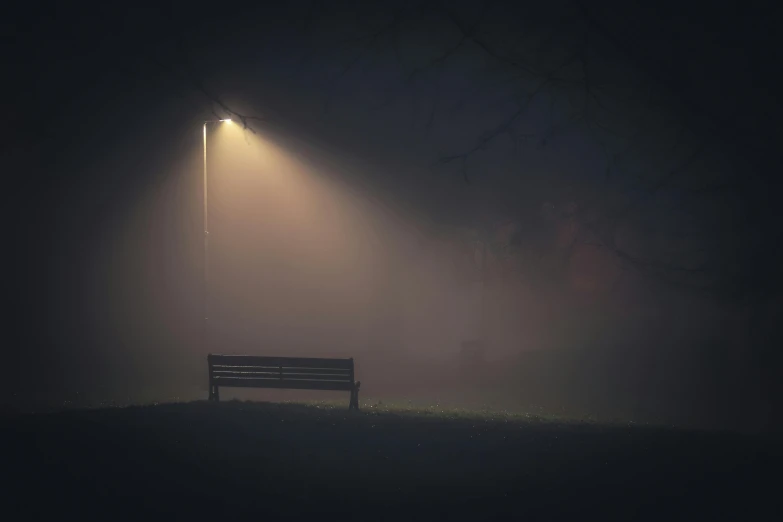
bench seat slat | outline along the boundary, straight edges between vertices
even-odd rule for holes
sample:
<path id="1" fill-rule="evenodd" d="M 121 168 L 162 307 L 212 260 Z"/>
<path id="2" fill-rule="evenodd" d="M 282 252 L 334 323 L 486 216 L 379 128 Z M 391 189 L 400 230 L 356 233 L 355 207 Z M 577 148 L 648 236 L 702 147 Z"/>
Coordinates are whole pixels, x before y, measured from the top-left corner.
<path id="1" fill-rule="evenodd" d="M 353 368 L 353 359 L 347 359 L 304 358 L 280 357 L 247 356 L 243 355 L 219 355 L 213 354 L 208 357 L 209 364 L 214 365 L 228 365 L 247 366 L 296 367 L 334 369 L 349 369 Z"/>
<path id="2" fill-rule="evenodd" d="M 284 373 L 322 374 L 346 375 L 350 375 L 350 369 L 312 368 L 293 366 L 284 366 L 282 369 Z M 280 366 L 254 366 L 232 365 L 213 365 L 213 371 L 217 372 L 228 371 L 255 371 L 260 373 L 269 372 L 280 372 Z"/>
<path id="3" fill-rule="evenodd" d="M 349 391 L 353 388 L 354 384 L 349 381 L 309 380 L 305 379 L 267 379 L 245 378 L 224 378 L 216 377 L 213 382 L 217 386 L 244 387 L 269 388 L 296 389 L 330 390 Z"/>
<path id="4" fill-rule="evenodd" d="M 265 372 L 253 371 L 248 372 L 241 370 L 214 370 L 211 374 L 215 377 L 274 377 L 279 379 L 282 375 L 284 379 L 288 378 L 313 379 L 336 379 L 351 380 L 350 374 L 322 373 L 309 373 L 293 371 L 286 372 L 272 371 Z"/>

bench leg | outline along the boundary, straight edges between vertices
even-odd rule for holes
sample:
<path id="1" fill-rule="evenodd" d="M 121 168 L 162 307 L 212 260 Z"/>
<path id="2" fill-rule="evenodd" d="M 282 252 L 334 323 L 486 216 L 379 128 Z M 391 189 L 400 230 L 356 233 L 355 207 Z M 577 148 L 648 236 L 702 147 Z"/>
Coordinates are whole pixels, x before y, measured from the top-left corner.
<path id="1" fill-rule="evenodd" d="M 357 382 L 354 387 L 351 391 L 351 394 L 349 406 L 349 410 L 354 410 L 359 411 L 359 404 L 358 400 L 360 383 Z"/>
<path id="2" fill-rule="evenodd" d="M 212 385 L 210 385 L 209 397 L 209 401 L 213 401 L 218 402 L 219 400 L 219 390 L 218 386 Z"/>

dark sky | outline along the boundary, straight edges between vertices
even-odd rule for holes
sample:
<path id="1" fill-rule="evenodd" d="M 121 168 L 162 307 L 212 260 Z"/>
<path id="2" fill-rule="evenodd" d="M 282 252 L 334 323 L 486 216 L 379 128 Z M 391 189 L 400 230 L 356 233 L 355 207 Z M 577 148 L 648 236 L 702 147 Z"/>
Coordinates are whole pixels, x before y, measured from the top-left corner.
<path id="1" fill-rule="evenodd" d="M 564 49 L 582 49 L 577 28 L 589 23 L 591 79 L 607 92 L 604 105 L 627 97 L 614 122 L 628 135 L 634 133 L 636 99 L 648 97 L 665 117 L 646 143 L 662 143 L 677 133 L 687 147 L 707 149 L 698 183 L 729 179 L 735 187 L 726 211 L 706 210 L 698 224 L 710 228 L 711 266 L 718 266 L 722 303 L 776 297 L 781 253 L 776 187 L 781 137 L 779 9 L 765 3 L 656 2 L 647 7 L 603 1 L 550 3 L 464 2 L 289 3 L 238 8 L 213 4 L 207 11 L 187 3 L 167 3 L 151 9 L 134 5 L 20 7 L 3 18 L 6 47 L 3 144 L 6 179 L 6 260 L 14 343 L 4 343 L 22 367 L 42 366 L 47 377 L 91 360 L 106 361 L 107 345 L 146 341 L 116 338 L 98 316 L 103 288 L 120 277 L 110 270 L 113 262 L 134 266 L 132 251 L 148 248 L 143 231 L 119 254 L 107 246 L 132 222 L 164 241 L 183 240 L 171 259 L 183 259 L 199 242 L 198 180 L 172 182 L 169 172 L 199 168 L 201 121 L 233 112 L 262 119 L 248 121 L 260 137 L 336 175 L 335 180 L 378 205 L 391 222 L 463 225 L 510 217 L 526 224 L 546 200 L 564 204 L 575 197 L 542 182 L 521 183 L 519 173 L 563 172 L 569 187 L 592 185 L 606 173 L 602 150 L 588 144 L 583 125 L 548 137 L 557 115 L 569 109 L 538 97 L 518 123 L 513 147 L 510 138 L 487 139 L 516 108 L 519 80 L 507 62 L 546 60 Z M 661 195 L 629 180 L 662 157 L 654 151 L 636 151 L 616 176 L 624 198 L 680 203 L 691 186 Z M 198 301 L 199 266 L 177 266 L 169 280 L 183 302 Z M 189 195 L 172 214 L 141 210 L 152 194 L 170 194 L 173 182 Z M 533 58 L 526 58 L 525 43 L 511 59 L 509 40 L 529 33 Z M 147 280 L 126 271 L 113 296 Z M 651 210 L 646 218 L 663 227 L 670 214 Z M 471 150 L 469 159 L 441 162 Z M 685 230 L 677 219 L 666 230 Z M 462 32 L 481 20 L 468 38 Z M 192 328 L 197 316 L 180 323 Z"/>

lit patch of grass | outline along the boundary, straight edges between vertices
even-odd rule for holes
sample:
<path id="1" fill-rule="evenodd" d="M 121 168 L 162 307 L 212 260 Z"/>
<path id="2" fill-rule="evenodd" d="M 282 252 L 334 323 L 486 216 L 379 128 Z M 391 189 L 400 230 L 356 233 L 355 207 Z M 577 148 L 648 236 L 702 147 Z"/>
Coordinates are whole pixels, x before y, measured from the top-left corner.
<path id="1" fill-rule="evenodd" d="M 477 408 L 462 407 L 437 403 L 419 403 L 409 400 L 378 400 L 370 398 L 362 401 L 360 414 L 367 416 L 381 416 L 393 418 L 405 417 L 410 419 L 457 420 L 470 420 L 490 422 L 509 422 L 520 423 L 543 422 L 563 424 L 570 423 L 593 422 L 590 418 L 575 418 L 539 413 L 520 412 L 486 406 Z M 343 414 L 347 408 L 345 401 L 333 400 L 321 400 L 319 401 L 286 401 L 280 404 L 297 404 L 339 414 Z"/>

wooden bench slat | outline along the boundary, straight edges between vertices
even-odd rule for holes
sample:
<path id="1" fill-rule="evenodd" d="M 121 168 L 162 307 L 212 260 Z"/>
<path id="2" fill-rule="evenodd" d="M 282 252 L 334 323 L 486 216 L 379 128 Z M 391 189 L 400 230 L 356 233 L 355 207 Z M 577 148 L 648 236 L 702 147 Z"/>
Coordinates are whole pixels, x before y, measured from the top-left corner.
<path id="1" fill-rule="evenodd" d="M 294 371 L 283 372 L 277 371 L 270 371 L 266 372 L 252 371 L 247 372 L 242 370 L 213 370 L 211 374 L 215 377 L 271 377 L 289 379 L 334 379 L 351 380 L 350 374 L 320 373 L 306 373 Z"/>
<path id="2" fill-rule="evenodd" d="M 353 369 L 353 359 L 348 358 L 344 359 L 308 358 L 278 357 L 253 356 L 237 355 L 224 355 L 212 354 L 208 356 L 208 360 L 211 365 L 227 365 L 293 367 L 341 369 Z"/>
<path id="3" fill-rule="evenodd" d="M 310 373 L 269 373 L 247 372 L 212 372 L 212 378 L 223 377 L 221 378 L 233 377 L 239 379 L 247 379 L 251 378 L 266 379 L 303 379 L 311 381 L 349 381 L 352 379 L 347 375 L 314 375 Z"/>
<path id="4" fill-rule="evenodd" d="M 284 373 L 320 374 L 328 374 L 349 376 L 351 369 L 313 368 L 285 366 L 282 368 Z M 217 372 L 228 371 L 241 371 L 258 372 L 262 373 L 267 372 L 280 372 L 280 366 L 255 366 L 233 365 L 213 365 L 213 371 Z"/>
<path id="5" fill-rule="evenodd" d="M 302 389 L 325 390 L 348 391 L 353 389 L 354 384 L 349 381 L 306 380 L 305 379 L 297 380 L 288 379 L 282 380 L 278 379 L 228 378 L 215 378 L 213 383 L 217 386 L 244 387 L 278 388 L 287 389 Z"/>

